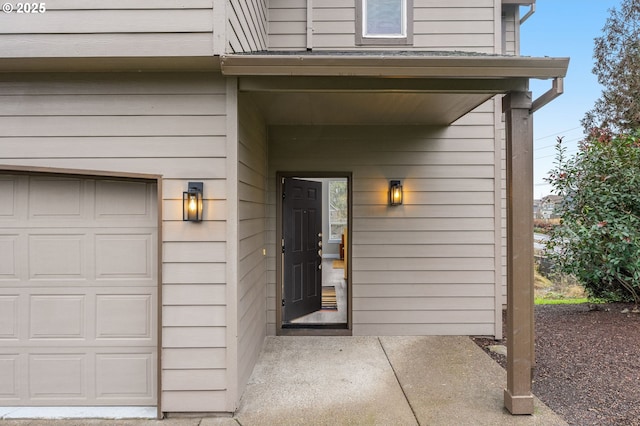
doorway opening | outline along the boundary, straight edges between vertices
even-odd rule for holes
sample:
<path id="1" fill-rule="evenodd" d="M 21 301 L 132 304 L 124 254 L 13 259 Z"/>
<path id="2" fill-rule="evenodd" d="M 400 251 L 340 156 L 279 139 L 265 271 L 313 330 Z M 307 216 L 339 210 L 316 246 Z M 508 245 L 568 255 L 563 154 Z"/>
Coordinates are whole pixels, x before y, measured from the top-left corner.
<path id="1" fill-rule="evenodd" d="M 278 193 L 277 240 L 281 252 L 277 264 L 277 300 L 281 301 L 276 311 L 280 334 L 297 334 L 312 330 L 334 330 L 338 335 L 350 330 L 351 315 L 350 262 L 351 177 L 349 173 L 278 173 Z"/>

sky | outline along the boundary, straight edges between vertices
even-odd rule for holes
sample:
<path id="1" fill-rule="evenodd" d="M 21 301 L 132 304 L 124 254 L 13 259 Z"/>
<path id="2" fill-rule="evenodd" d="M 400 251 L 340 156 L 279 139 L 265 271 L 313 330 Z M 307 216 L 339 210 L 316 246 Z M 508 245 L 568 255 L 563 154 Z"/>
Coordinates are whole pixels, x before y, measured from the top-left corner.
<path id="1" fill-rule="evenodd" d="M 594 38 L 598 37 L 601 33 L 611 8 L 620 8 L 621 0 L 536 0 L 536 12 L 521 26 L 521 39 L 520 54 L 526 56 L 570 57 L 570 62 L 568 72 L 564 82 L 564 94 L 534 113 L 534 198 L 538 199 L 551 193 L 551 187 L 543 180 L 554 166 L 555 156 L 555 144 L 557 136 L 564 136 L 568 154 L 575 153 L 577 149 L 577 142 L 583 138 L 583 131 L 580 122 L 586 112 L 592 108 L 601 91 L 601 87 L 592 73 Z M 531 90 L 535 99 L 551 88 L 551 80 L 531 80 Z M 521 16 L 529 9 L 523 7 Z"/>

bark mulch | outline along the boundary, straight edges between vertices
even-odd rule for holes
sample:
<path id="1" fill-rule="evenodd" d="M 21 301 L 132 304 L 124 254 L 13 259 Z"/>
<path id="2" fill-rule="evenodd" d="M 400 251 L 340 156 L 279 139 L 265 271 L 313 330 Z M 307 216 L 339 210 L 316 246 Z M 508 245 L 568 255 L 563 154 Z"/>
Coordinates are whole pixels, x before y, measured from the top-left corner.
<path id="1" fill-rule="evenodd" d="M 569 305 L 540 305 L 535 307 L 536 337 L 536 367 L 534 373 L 533 393 L 571 425 L 640 425 L 640 314 L 631 312 L 633 304 L 615 304 L 597 305 L 597 310 L 590 309 L 589 304 Z M 504 344 L 504 340 L 497 342 L 491 339 L 473 337 L 474 341 L 502 366 L 506 368 L 506 357 L 488 351 L 487 345 Z"/>

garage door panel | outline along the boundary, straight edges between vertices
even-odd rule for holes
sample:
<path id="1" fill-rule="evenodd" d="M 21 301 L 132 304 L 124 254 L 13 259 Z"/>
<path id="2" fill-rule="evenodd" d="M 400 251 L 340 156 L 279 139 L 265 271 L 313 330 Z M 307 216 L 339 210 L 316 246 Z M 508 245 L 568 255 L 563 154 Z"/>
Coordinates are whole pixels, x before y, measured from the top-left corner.
<path id="1" fill-rule="evenodd" d="M 153 353 L 121 353 L 117 354 L 99 353 L 96 357 L 96 399 L 106 400 L 130 398 L 137 399 L 149 399 L 153 397 L 155 384 L 153 379 L 154 371 Z"/>
<path id="2" fill-rule="evenodd" d="M 156 219 L 155 214 L 155 198 L 154 193 L 149 185 L 145 183 L 140 183 L 116 181 L 109 181 L 105 180 L 96 182 L 96 190 L 95 194 L 96 200 L 95 217 L 99 220 L 118 220 L 122 221 L 135 219 L 152 221 Z"/>
<path id="3" fill-rule="evenodd" d="M 157 283 L 157 231 L 153 228 L 109 228 L 107 233 L 102 228 L 98 232 L 85 228 L 36 228 L 32 230 L 18 229 L 19 233 L 9 233 L 0 229 L 0 287 L 8 285 L 14 286 L 17 280 L 24 280 L 27 276 L 34 286 L 44 285 L 51 286 L 104 285 L 98 280 L 110 280 L 109 285 L 145 285 L 141 281 Z"/>
<path id="4" fill-rule="evenodd" d="M 32 231 L 36 230 L 40 233 L 50 234 L 63 233 L 73 228 L 74 232 L 83 232 L 106 229 L 112 230 L 118 228 L 125 229 L 125 232 L 131 232 L 135 227 L 135 232 L 139 232 L 141 228 L 155 228 L 157 222 L 154 220 L 142 219 L 137 216 L 125 221 L 120 218 L 111 217 L 102 219 L 99 223 L 96 219 L 73 218 L 75 219 L 63 218 L 56 219 L 55 221 L 18 218 L 14 220 L 3 221 L 0 216 L 0 229 L 4 228 L 5 232 L 9 225 L 12 232 L 21 229 L 27 229 Z"/>
<path id="5" fill-rule="evenodd" d="M 87 398 L 87 353 L 42 353 L 30 355 L 28 368 L 29 374 L 29 395 L 31 399 L 46 399 L 47 401 L 69 399 L 75 400 Z"/>
<path id="6" fill-rule="evenodd" d="M 86 295 L 48 295 L 32 295 L 30 298 L 30 331 L 29 335 L 30 339 L 86 339 L 86 329 L 85 318 L 87 317 L 86 310 Z"/>
<path id="7" fill-rule="evenodd" d="M 24 350 L 29 353 L 33 353 L 38 350 L 45 349 L 49 351 L 53 349 L 69 350 L 82 347 L 81 345 L 91 345 L 92 348 L 104 350 L 116 347 L 120 350 L 130 351 L 139 348 L 145 348 L 148 350 L 153 339 L 144 340 L 145 346 L 142 346 L 140 340 L 126 339 L 116 339 L 76 340 L 75 342 L 69 339 L 65 340 L 61 339 L 57 340 L 33 339 L 25 342 L 18 342 L 14 340 L 4 340 L 0 343 L 3 347 L 0 354 L 6 351 Z M 55 346 L 45 346 L 51 344 Z"/>
<path id="8" fill-rule="evenodd" d="M 152 253 L 154 237 L 152 234 L 100 234 L 95 236 L 96 256 L 96 279 L 119 279 L 124 278 L 147 279 L 152 279 L 152 271 L 155 264 L 155 259 Z"/>
<path id="9" fill-rule="evenodd" d="M 29 187 L 29 208 L 28 217 L 42 220 L 46 219 L 51 220 L 62 218 L 74 218 L 78 219 L 82 218 L 85 213 L 84 203 L 87 198 L 84 194 L 84 181 L 79 179 L 59 178 L 45 178 L 31 177 Z"/>
<path id="10" fill-rule="evenodd" d="M 152 338 L 152 324 L 153 320 L 152 295 L 97 295 L 97 310 L 96 339 L 141 339 L 148 340 Z"/>
<path id="11" fill-rule="evenodd" d="M 147 182 L 19 175 L 1 175 L 0 180 L 0 405 L 155 405 L 157 401 L 158 288 L 156 186 Z"/>
<path id="12" fill-rule="evenodd" d="M 0 288 L 0 343 L 6 347 L 16 347 L 20 346 L 36 348 L 45 345 L 53 345 L 61 347 L 69 347 L 81 345 L 93 345 L 97 347 L 115 346 L 120 347 L 155 346 L 157 341 L 157 290 L 156 286 L 102 287 L 58 287 Z M 28 320 L 23 319 L 28 314 Z"/>
<path id="13" fill-rule="evenodd" d="M 22 405 L 26 399 L 30 405 L 42 406 L 51 405 L 154 405 L 157 398 L 156 368 L 157 351 L 143 348 L 132 348 L 125 350 L 114 348 L 97 348 L 87 347 L 67 348 L 54 347 L 33 349 L 29 355 L 21 354 L 17 351 L 0 353 L 0 405 Z"/>
<path id="14" fill-rule="evenodd" d="M 83 288 L 100 288 L 106 284 L 106 280 L 97 281 L 71 280 L 57 280 L 40 279 L 28 281 L 28 285 L 34 290 L 41 288 L 48 289 L 54 289 L 63 286 L 68 289 Z M 108 285 L 113 288 L 123 288 L 125 289 L 133 286 L 150 285 L 153 280 L 120 279 L 122 280 L 108 281 Z M 4 282 L 0 281 L 0 289 L 12 289 L 16 288 L 15 282 L 11 283 L 10 281 Z"/>
<path id="15" fill-rule="evenodd" d="M 72 279 L 87 280 L 86 254 L 89 250 L 87 236 L 83 234 L 73 234 L 49 235 L 38 234 L 29 236 L 29 277 L 33 280 L 37 279 L 64 280 Z"/>

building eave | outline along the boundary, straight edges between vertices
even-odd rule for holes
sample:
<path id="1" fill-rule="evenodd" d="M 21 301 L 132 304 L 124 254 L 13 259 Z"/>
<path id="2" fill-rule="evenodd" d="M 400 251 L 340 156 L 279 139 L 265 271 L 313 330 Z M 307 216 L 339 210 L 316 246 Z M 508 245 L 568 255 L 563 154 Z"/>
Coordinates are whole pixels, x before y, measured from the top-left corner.
<path id="1" fill-rule="evenodd" d="M 224 55 L 221 58 L 221 72 L 229 76 L 349 76 L 376 77 L 413 78 L 487 78 L 491 79 L 508 78 L 524 78 L 545 79 L 565 77 L 570 59 L 567 58 L 478 55 L 461 53 L 448 55 L 438 54 L 365 54 L 338 53 L 328 54 L 281 54 L 256 53 Z"/>

